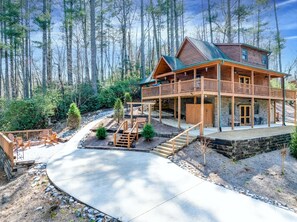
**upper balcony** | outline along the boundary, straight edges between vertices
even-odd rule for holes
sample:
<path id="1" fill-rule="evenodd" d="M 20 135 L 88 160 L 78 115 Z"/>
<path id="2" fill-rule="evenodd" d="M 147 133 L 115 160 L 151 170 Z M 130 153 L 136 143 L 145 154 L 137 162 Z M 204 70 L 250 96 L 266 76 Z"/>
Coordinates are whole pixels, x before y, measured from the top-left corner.
<path id="1" fill-rule="evenodd" d="M 172 83 L 160 84 L 155 86 L 145 87 L 142 88 L 142 98 L 148 100 L 146 99 L 168 98 L 173 98 L 179 96 L 185 97 L 203 94 L 208 95 L 218 95 L 218 79 L 202 78 L 204 77 L 200 78 Z M 220 80 L 220 91 L 222 96 L 249 97 L 252 97 L 260 99 L 272 99 L 283 100 L 282 89 L 276 88 L 272 88 L 269 86 L 247 84 L 243 83 Z M 285 100 L 296 100 L 296 90 L 289 90 L 285 89 Z"/>

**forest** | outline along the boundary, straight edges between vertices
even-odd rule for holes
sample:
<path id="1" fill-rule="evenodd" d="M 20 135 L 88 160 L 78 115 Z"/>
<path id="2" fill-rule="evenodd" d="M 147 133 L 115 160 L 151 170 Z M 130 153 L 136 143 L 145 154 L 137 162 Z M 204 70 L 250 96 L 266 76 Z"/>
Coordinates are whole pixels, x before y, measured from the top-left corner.
<path id="1" fill-rule="evenodd" d="M 123 99 L 124 92 L 129 92 L 135 100 L 140 99 L 139 81 L 146 78 L 152 71 L 161 55 L 174 55 L 177 51 L 185 36 L 191 36 L 198 39 L 211 42 L 232 43 L 245 43 L 271 51 L 269 63 L 271 69 L 296 75 L 297 57 L 284 66 L 281 59 L 285 41 L 281 34 L 279 26 L 278 4 L 276 0 L 254 0 L 250 1 L 236 0 L 142 0 L 138 1 L 126 0 L 0 0 L 0 126 L 1 130 L 17 130 L 47 127 L 49 117 L 57 121 L 66 117 L 67 109 L 71 103 L 75 102 L 83 113 L 94 111 L 103 108 L 112 107 L 117 97 Z"/>

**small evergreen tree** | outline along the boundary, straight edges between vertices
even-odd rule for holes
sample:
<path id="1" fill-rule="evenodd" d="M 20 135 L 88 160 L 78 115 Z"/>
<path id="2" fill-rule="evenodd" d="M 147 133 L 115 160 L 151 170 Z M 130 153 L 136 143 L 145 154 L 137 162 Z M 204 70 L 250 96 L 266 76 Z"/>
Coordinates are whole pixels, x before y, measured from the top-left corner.
<path id="1" fill-rule="evenodd" d="M 119 125 L 120 121 L 121 119 L 122 121 L 124 114 L 124 108 L 121 100 L 119 98 L 115 101 L 114 108 L 114 117 L 117 121 Z"/>
<path id="2" fill-rule="evenodd" d="M 290 151 L 291 155 L 295 157 L 297 160 L 297 128 L 296 126 L 295 130 L 291 136 L 290 147 Z"/>
<path id="3" fill-rule="evenodd" d="M 99 140 L 103 140 L 107 137 L 107 133 L 106 128 L 102 125 L 100 125 L 96 131 L 96 136 Z"/>
<path id="4" fill-rule="evenodd" d="M 126 107 L 127 105 L 128 102 L 132 102 L 132 98 L 129 92 L 125 92 L 124 97 L 124 103 Z"/>
<path id="5" fill-rule="evenodd" d="M 68 112 L 67 126 L 71 129 L 74 129 L 79 127 L 81 120 L 81 116 L 80 111 L 75 103 L 71 103 Z"/>
<path id="6" fill-rule="evenodd" d="M 145 141 L 149 141 L 155 136 L 155 132 L 153 126 L 150 124 L 145 124 L 142 133 L 141 131 L 141 135 L 147 140 Z"/>

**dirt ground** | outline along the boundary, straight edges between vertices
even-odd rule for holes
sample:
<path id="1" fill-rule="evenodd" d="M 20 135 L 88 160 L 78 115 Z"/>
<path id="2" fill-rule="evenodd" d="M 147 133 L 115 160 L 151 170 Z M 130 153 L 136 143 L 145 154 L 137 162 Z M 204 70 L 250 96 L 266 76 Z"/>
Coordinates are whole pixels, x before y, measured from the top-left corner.
<path id="1" fill-rule="evenodd" d="M 82 222 L 85 221 L 98 221 L 105 222 L 118 221 L 110 217 L 101 212 L 88 207 L 82 203 L 78 202 L 68 195 L 56 189 L 49 181 L 47 176 L 45 167 L 41 168 L 32 167 L 31 169 L 22 171 L 19 176 L 8 182 L 4 176 L 0 178 L 0 195 L 1 200 L 0 209 L 0 221 L 3 222 L 33 221 L 44 222 L 78 221 Z"/>
<path id="2" fill-rule="evenodd" d="M 257 195 L 266 197 L 272 200 L 275 200 L 287 206 L 297 212 L 297 160 L 295 159 L 288 153 L 285 160 L 285 174 L 282 176 L 281 169 L 281 159 L 280 150 L 278 150 L 267 153 L 260 154 L 249 158 L 237 161 L 233 161 L 226 157 L 210 149 L 207 150 L 206 159 L 206 166 L 203 165 L 203 156 L 201 152 L 199 142 L 196 142 L 185 148 L 172 157 L 174 162 L 184 168 L 188 164 L 196 170 L 191 171 L 194 175 L 205 177 L 213 182 L 227 186 L 241 188 L 249 191 Z"/>

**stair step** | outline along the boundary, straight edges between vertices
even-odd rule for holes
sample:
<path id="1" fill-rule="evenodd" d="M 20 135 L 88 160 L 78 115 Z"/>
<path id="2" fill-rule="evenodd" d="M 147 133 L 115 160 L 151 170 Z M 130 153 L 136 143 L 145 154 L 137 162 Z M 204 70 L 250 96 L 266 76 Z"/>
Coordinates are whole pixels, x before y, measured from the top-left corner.
<path id="1" fill-rule="evenodd" d="M 153 150 L 153 151 L 150 152 L 152 153 L 162 157 L 167 158 L 168 156 L 168 155 L 161 153 L 157 152 Z"/>
<path id="2" fill-rule="evenodd" d="M 172 147 L 172 143 L 170 142 L 166 142 L 161 144 L 161 145 L 168 147 Z M 175 146 L 183 146 L 186 144 L 184 143 L 180 143 L 182 142 L 175 141 Z"/>
<path id="3" fill-rule="evenodd" d="M 164 143 L 162 144 L 161 145 L 161 146 L 168 147 L 172 147 L 172 144 L 170 143 Z M 184 144 L 180 145 L 175 144 L 175 148 L 180 148 L 184 146 L 185 146 L 185 142 Z"/>
<path id="4" fill-rule="evenodd" d="M 155 148 L 154 149 L 158 148 L 156 149 L 161 149 L 166 150 L 172 152 L 172 147 L 167 147 L 163 146 L 163 144 L 160 145 L 159 145 Z"/>
<path id="5" fill-rule="evenodd" d="M 155 148 L 154 151 L 157 152 L 169 155 L 173 154 L 172 153 L 172 151 L 167 150 L 160 148 Z"/>

